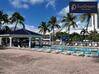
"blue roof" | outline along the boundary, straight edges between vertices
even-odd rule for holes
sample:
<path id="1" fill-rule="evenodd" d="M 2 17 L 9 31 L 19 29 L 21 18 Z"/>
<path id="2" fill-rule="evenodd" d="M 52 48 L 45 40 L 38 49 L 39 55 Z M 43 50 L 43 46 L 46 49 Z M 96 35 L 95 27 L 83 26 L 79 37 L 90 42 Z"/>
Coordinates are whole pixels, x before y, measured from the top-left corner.
<path id="1" fill-rule="evenodd" d="M 28 30 L 24 29 L 20 29 L 15 31 L 9 32 L 4 32 L 0 31 L 0 34 L 8 34 L 21 35 L 35 35 L 42 36 L 42 35 Z"/>

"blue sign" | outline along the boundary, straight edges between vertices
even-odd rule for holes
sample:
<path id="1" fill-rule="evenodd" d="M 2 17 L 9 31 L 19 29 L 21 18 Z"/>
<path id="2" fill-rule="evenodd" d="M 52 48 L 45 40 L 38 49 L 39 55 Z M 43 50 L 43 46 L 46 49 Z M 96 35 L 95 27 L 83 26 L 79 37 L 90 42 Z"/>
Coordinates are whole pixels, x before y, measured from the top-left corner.
<path id="1" fill-rule="evenodd" d="M 98 2 L 70 2 L 69 5 L 70 13 L 97 13 L 98 11 Z"/>

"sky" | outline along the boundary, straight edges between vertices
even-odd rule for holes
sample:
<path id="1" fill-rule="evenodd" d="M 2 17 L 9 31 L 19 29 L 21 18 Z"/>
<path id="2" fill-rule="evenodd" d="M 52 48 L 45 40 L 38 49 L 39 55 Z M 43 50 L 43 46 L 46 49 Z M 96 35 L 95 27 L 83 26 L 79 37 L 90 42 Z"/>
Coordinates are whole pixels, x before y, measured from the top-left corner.
<path id="1" fill-rule="evenodd" d="M 37 29 L 38 25 L 42 22 L 40 21 L 45 21 L 47 22 L 50 18 L 51 16 L 55 16 L 59 19 L 61 19 L 59 18 L 69 12 L 69 6 L 68 6 L 70 1 L 97 1 L 95 0 L 0 0 L 0 10 L 3 10 L 4 12 L 9 14 L 10 16 L 13 12 L 17 12 L 15 11 L 19 12 L 23 17 L 24 15 L 25 20 L 26 28 L 31 30 L 34 31 L 38 31 Z M 99 3 L 99 0 L 98 1 Z"/>

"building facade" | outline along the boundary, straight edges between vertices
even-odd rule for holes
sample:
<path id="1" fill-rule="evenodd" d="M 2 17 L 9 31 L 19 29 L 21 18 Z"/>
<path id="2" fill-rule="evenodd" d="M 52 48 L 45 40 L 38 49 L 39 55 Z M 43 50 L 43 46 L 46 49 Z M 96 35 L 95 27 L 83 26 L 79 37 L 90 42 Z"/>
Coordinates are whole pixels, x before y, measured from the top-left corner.
<path id="1" fill-rule="evenodd" d="M 92 14 L 91 19 L 91 24 L 90 22 L 91 26 L 89 28 L 88 26 L 88 31 L 93 31 L 94 30 L 94 26 L 95 24 L 95 28 L 98 33 L 99 33 L 99 6 L 98 9 L 98 13 L 96 13 Z"/>

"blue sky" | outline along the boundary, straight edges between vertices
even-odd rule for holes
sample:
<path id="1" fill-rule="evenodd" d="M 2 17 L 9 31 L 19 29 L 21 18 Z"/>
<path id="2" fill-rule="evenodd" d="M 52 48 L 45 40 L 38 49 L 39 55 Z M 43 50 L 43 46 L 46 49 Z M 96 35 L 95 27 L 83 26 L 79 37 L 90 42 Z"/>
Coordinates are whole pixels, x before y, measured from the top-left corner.
<path id="1" fill-rule="evenodd" d="M 25 23 L 27 26 L 25 27 L 36 28 L 37 28 L 41 21 L 47 21 L 49 20 L 51 16 L 55 16 L 59 18 L 60 16 L 66 14 L 64 13 L 69 11 L 68 8 L 69 1 L 72 1 L 70 0 L 0 0 L 0 10 L 2 10 L 10 15 L 11 14 L 16 11 L 20 12 L 22 16 L 23 15 L 25 18 Z M 79 0 L 74 0 L 77 1 L 81 1 Z"/>
<path id="2" fill-rule="evenodd" d="M 28 0 L 0 0 L 0 9 L 7 13 L 11 14 L 16 11 L 20 12 L 22 16 L 23 15 L 25 18 L 25 24 L 29 25 L 33 26 L 32 25 L 36 27 L 40 24 L 41 21 L 46 21 L 50 19 L 50 17 L 54 15 L 54 16 L 58 16 L 58 14 L 62 9 L 63 8 L 67 6 L 69 2 L 69 0 L 35 0 L 31 0 L 31 2 Z M 26 3 L 27 6 L 23 5 Z M 52 3 L 50 2 L 52 1 Z"/>

